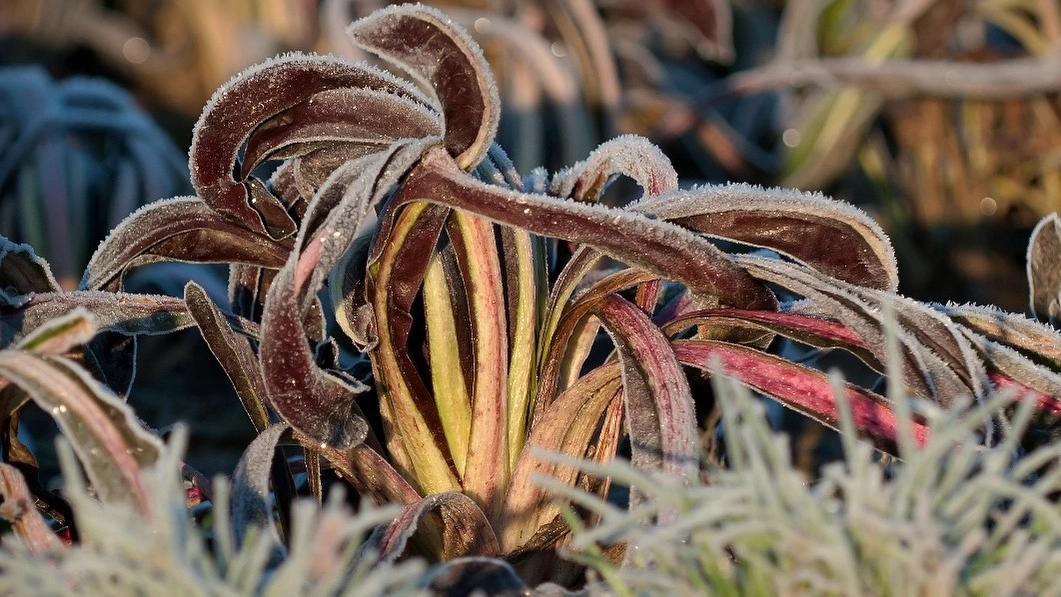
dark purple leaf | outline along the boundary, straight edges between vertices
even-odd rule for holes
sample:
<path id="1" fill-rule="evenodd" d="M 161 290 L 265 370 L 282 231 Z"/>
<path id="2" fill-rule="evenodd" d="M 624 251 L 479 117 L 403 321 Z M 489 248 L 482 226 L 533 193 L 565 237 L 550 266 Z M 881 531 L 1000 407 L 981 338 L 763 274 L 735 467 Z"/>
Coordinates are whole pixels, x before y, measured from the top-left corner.
<path id="1" fill-rule="evenodd" d="M 487 152 L 497 130 L 500 113 L 500 103 L 492 73 L 479 47 L 466 32 L 438 10 L 420 5 L 404 5 L 378 11 L 352 24 L 346 31 L 354 43 L 396 64 L 421 81 L 436 95 L 442 108 L 445 128 L 444 145 L 461 169 L 469 169 L 480 162 Z"/>
<path id="2" fill-rule="evenodd" d="M 495 556 L 499 554 L 499 544 L 487 517 L 471 497 L 456 491 L 430 495 L 404 507 L 395 520 L 368 539 L 366 547 L 377 550 L 382 562 L 393 562 L 406 553 L 408 542 L 419 534 L 421 543 L 429 546 L 434 556 L 444 561 L 463 556 Z M 438 515 L 438 525 L 435 520 L 430 515 Z"/>
<path id="3" fill-rule="evenodd" d="M 408 138 L 441 137 L 442 127 L 439 115 L 422 104 L 395 93 L 369 88 L 346 88 L 319 91 L 307 100 L 271 118 L 255 129 L 247 144 L 242 164 L 242 177 L 247 178 L 256 167 L 266 160 L 286 159 L 307 154 L 316 148 L 356 145 L 368 146 L 376 151 L 384 150 L 399 139 Z"/>
<path id="4" fill-rule="evenodd" d="M 257 127 L 269 119 L 306 101 L 317 93 L 331 89 L 362 87 L 392 92 L 415 101 L 422 96 L 408 83 L 365 64 L 356 64 L 335 58 L 294 53 L 270 60 L 245 70 L 220 88 L 209 101 L 194 129 L 190 157 L 191 178 L 196 191 L 210 207 L 230 215 L 251 231 L 277 240 L 295 233 L 295 223 L 287 216 L 284 206 L 253 179 L 237 180 L 239 153 L 244 143 Z"/>
<path id="5" fill-rule="evenodd" d="M 35 293 L 19 310 L 0 309 L 0 347 L 18 341 L 48 321 L 66 314 L 77 308 L 83 308 L 93 315 L 97 331 L 112 331 L 127 335 L 168 333 L 194 325 L 183 300 L 163 295 L 131 294 L 93 291 Z"/>
<path id="6" fill-rule="evenodd" d="M 35 293 L 59 291 L 60 286 L 53 276 L 47 262 L 35 254 L 31 246 L 24 244 L 17 244 L 0 235 L 0 307 L 12 306 L 17 308 L 26 300 L 27 295 Z"/>
<path id="7" fill-rule="evenodd" d="M 200 199 L 185 197 L 156 202 L 142 208 L 131 215 L 112 231 L 90 260 L 80 287 L 89 290 L 116 290 L 121 288 L 122 278 L 128 269 L 135 266 L 165 260 L 196 262 L 240 263 L 276 269 L 283 265 L 290 250 L 290 241 L 284 242 L 276 241 L 263 234 L 253 232 L 240 222 L 213 210 Z"/>
<path id="8" fill-rule="evenodd" d="M 741 308 L 776 309 L 776 300 L 771 292 L 755 281 L 727 255 L 698 235 L 673 224 L 625 210 L 605 208 L 553 197 L 510 191 L 475 181 L 462 172 L 447 155 L 431 151 L 411 174 L 400 191 L 400 201 L 425 200 L 465 210 L 502 224 L 522 228 L 539 235 L 567 240 L 587 245 L 630 265 L 683 284 L 707 307 L 721 305 Z"/>
<path id="9" fill-rule="evenodd" d="M 874 288 L 894 291 L 898 284 L 898 271 L 891 244 L 878 225 L 861 211 L 851 205 L 827 199 L 821 195 L 791 190 L 767 189 L 742 184 L 723 186 L 708 186 L 647 199 L 631 207 L 636 211 L 661 218 L 709 235 L 771 249 L 800 261 L 841 280 Z"/>
<path id="10" fill-rule="evenodd" d="M 189 282 L 185 288 L 185 299 L 189 312 L 194 319 L 206 343 L 228 376 L 242 404 L 257 432 L 261 433 L 271 424 L 265 405 L 266 391 L 259 364 L 250 339 L 234 332 L 220 311 L 207 295 L 204 289 L 194 282 Z"/>
<path id="11" fill-rule="evenodd" d="M 550 183 L 550 193 L 563 197 L 569 197 L 581 201 L 597 202 L 609 180 L 614 176 L 623 175 L 630 177 L 642 187 L 646 196 L 654 196 L 676 191 L 679 187 L 678 175 L 670 161 L 659 148 L 643 137 L 632 135 L 623 135 L 599 145 L 585 160 L 557 174 Z"/>

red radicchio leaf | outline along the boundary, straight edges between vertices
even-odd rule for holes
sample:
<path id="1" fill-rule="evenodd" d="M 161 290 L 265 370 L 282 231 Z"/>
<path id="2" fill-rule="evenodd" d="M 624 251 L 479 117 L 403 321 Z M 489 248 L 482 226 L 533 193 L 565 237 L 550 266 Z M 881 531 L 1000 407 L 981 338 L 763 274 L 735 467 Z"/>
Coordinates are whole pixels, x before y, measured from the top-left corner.
<path id="1" fill-rule="evenodd" d="M 352 24 L 346 31 L 354 43 L 396 64 L 425 83 L 427 88 L 433 90 L 441 105 L 445 123 L 444 146 L 462 169 L 471 168 L 485 156 L 496 133 L 500 115 L 500 103 L 492 73 L 479 47 L 466 32 L 437 10 L 419 5 L 405 5 L 380 10 Z"/>
<path id="2" fill-rule="evenodd" d="M 135 266 L 165 260 L 196 262 L 241 263 L 276 269 L 283 265 L 290 250 L 290 242 L 275 241 L 263 234 L 253 232 L 239 222 L 212 209 L 199 198 L 183 197 L 156 202 L 143 207 L 129 216 L 110 233 L 90 259 L 79 287 L 91 290 L 118 290 L 121 286 L 122 278 L 128 269 Z"/>
<path id="3" fill-rule="evenodd" d="M 365 547 L 377 550 L 381 561 L 393 562 L 405 553 L 409 541 L 418 535 L 440 559 L 445 560 L 468 555 L 495 556 L 499 554 L 499 544 L 488 519 L 473 499 L 462 493 L 453 491 L 430 495 L 404 507 L 392 523 L 378 530 L 367 541 Z M 430 514 L 438 514 L 440 524 L 435 526 Z"/>
<path id="4" fill-rule="evenodd" d="M 241 146 L 257 127 L 267 120 L 311 98 L 318 92 L 345 87 L 361 87 L 387 91 L 416 100 L 422 97 L 410 84 L 365 64 L 354 64 L 340 59 L 296 53 L 270 60 L 243 71 L 219 89 L 208 102 L 194 130 L 189 162 L 192 182 L 197 192 L 210 207 L 229 214 L 251 231 L 277 240 L 295 233 L 295 225 L 280 202 L 255 179 L 236 180 L 234 176 Z"/>
<path id="5" fill-rule="evenodd" d="M 833 390 L 827 375 L 822 372 L 752 348 L 706 340 L 677 340 L 673 344 L 676 355 L 682 363 L 710 371 L 714 358 L 720 362 L 723 372 L 758 391 L 778 399 L 783 404 L 807 415 L 833 428 L 837 428 L 839 415 Z M 894 453 L 896 438 L 896 419 L 885 398 L 847 383 L 845 389 L 850 404 L 856 428 L 865 435 L 880 449 Z M 912 423 L 912 432 L 916 441 L 923 445 L 928 437 L 928 425 L 915 419 Z"/>

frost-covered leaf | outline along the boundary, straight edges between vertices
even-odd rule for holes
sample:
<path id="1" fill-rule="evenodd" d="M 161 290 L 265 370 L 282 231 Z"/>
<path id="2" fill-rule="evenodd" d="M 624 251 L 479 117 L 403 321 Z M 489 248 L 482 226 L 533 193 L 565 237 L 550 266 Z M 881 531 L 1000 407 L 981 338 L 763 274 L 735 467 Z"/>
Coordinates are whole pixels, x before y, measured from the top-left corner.
<path id="1" fill-rule="evenodd" d="M 361 221 L 433 140 L 429 138 L 395 144 L 386 151 L 361 158 L 329 179 L 343 182 L 335 185 L 326 182 L 309 206 L 292 253 L 271 284 L 263 310 L 259 358 L 270 403 L 277 412 L 295 428 L 322 444 L 350 448 L 364 439 L 368 428 L 355 402 L 355 396 L 369 389 L 359 382 L 355 385 L 319 368 L 312 348 L 307 341 L 306 319 L 319 291 L 333 269 L 352 244 Z"/>
<path id="2" fill-rule="evenodd" d="M 59 291 L 60 287 L 55 279 L 47 262 L 35 254 L 31 246 L 24 244 L 17 244 L 0 235 L 0 307 L 20 307 L 26 299 L 26 296 L 34 293 Z"/>
<path id="3" fill-rule="evenodd" d="M 294 53 L 267 61 L 243 71 L 219 89 L 210 99 L 194 129 L 190 157 L 192 182 L 198 194 L 211 208 L 230 215 L 250 231 L 276 239 L 287 238 L 296 231 L 296 225 L 278 199 L 254 178 L 235 178 L 233 173 L 240 172 L 239 153 L 248 138 L 257 127 L 271 118 L 309 100 L 319 92 L 340 88 L 369 88 L 394 93 L 417 102 L 423 96 L 409 84 L 366 64 L 356 64 L 335 58 Z"/>
<path id="4" fill-rule="evenodd" d="M 550 193 L 563 197 L 569 197 L 577 200 L 596 202 L 612 177 L 622 175 L 630 177 L 642 187 L 647 196 L 655 196 L 679 190 L 678 175 L 670 161 L 659 148 L 644 138 L 634 135 L 623 135 L 601 144 L 584 160 L 557 174 L 550 183 Z"/>
<path id="5" fill-rule="evenodd" d="M 1061 322 L 1061 246 L 1061 221 L 1055 212 L 1041 219 L 1032 231 L 1027 254 L 1027 272 L 1030 291 L 1030 305 L 1033 316 L 1041 320 L 1048 321 L 1056 326 Z"/>
<path id="6" fill-rule="evenodd" d="M 758 391 L 777 399 L 783 404 L 834 428 L 838 427 L 839 413 L 833 388 L 827 375 L 819 371 L 753 348 L 706 340 L 678 340 L 674 342 L 675 354 L 682 363 L 711 371 L 713 360 L 719 362 L 724 373 Z M 844 388 L 858 431 L 882 450 L 894 453 L 897 439 L 897 420 L 886 399 L 869 391 L 846 383 Z M 912 433 L 917 442 L 924 443 L 928 436 L 928 427 L 923 421 L 915 420 L 912 424 Z"/>
<path id="7" fill-rule="evenodd" d="M 986 306 L 948 304 L 949 305 L 932 305 L 961 325 L 980 335 L 1018 351 L 1030 360 L 1050 368 L 1056 372 L 1061 372 L 1061 334 L 1055 329 L 1028 318 L 1021 314 L 1009 313 L 994 307 Z"/>
<path id="8" fill-rule="evenodd" d="M 768 190 L 744 184 L 733 184 L 722 186 L 708 186 L 646 199 L 630 208 L 715 237 L 768 248 L 807 264 L 831 276 L 856 284 L 893 291 L 898 287 L 898 269 L 890 242 L 879 226 L 864 213 L 851 205 L 829 200 L 820 195 L 791 190 L 773 189 Z"/>
<path id="9" fill-rule="evenodd" d="M 290 250 L 290 243 L 273 240 L 265 234 L 254 232 L 238 221 L 212 209 L 201 198 L 183 197 L 156 202 L 134 212 L 113 230 L 92 256 L 80 285 L 85 290 L 117 290 L 121 288 L 122 279 L 128 268 L 164 260 L 196 262 L 240 263 L 276 269 L 284 263 Z"/>
<path id="10" fill-rule="evenodd" d="M 270 543 L 269 568 L 274 567 L 280 563 L 285 555 L 285 550 L 277 532 L 274 520 L 273 505 L 269 488 L 270 472 L 272 467 L 277 444 L 281 436 L 289 427 L 285 424 L 275 424 L 258 435 L 245 450 L 233 474 L 232 500 L 230 505 L 233 539 L 237 548 L 242 547 L 252 527 Z"/>
<path id="11" fill-rule="evenodd" d="M 427 496 L 404 507 L 391 523 L 377 530 L 367 541 L 364 547 L 378 552 L 381 560 L 385 562 L 393 562 L 406 553 L 410 541 L 418 540 L 420 545 L 432 550 L 434 557 L 447 560 L 463 556 L 495 556 L 499 554 L 499 546 L 493 530 L 485 514 L 469 496 L 459 492 L 446 492 Z"/>
<path id="12" fill-rule="evenodd" d="M 657 470 L 681 483 L 687 483 L 695 478 L 698 462 L 699 439 L 692 395 L 683 371 L 669 341 L 642 311 L 621 297 L 610 295 L 603 298 L 594 310 L 615 344 L 622 369 L 623 393 L 631 443 L 631 461 L 636 467 L 646 470 Z"/>
<path id="13" fill-rule="evenodd" d="M 50 413 L 74 448 L 100 498 L 105 501 L 129 503 L 148 516 L 152 509 L 141 473 L 141 467 L 154 463 L 157 459 L 161 443 L 155 436 L 142 427 L 130 408 L 106 387 L 94 379 L 76 363 L 62 357 L 49 357 L 15 349 L 0 350 L 0 375 L 19 387 L 45 411 Z"/>
<path id="14" fill-rule="evenodd" d="M 270 420 L 265 405 L 266 391 L 259 364 L 250 339 L 235 332 L 201 286 L 192 281 L 185 286 L 185 300 L 189 311 L 208 346 L 232 383 L 235 391 L 257 432 L 261 433 L 269 426 Z"/>
<path id="15" fill-rule="evenodd" d="M 970 344 L 953 323 L 924 305 L 897 295 L 847 283 L 820 273 L 813 269 L 777 260 L 742 254 L 738 260 L 753 275 L 786 288 L 809 299 L 818 313 L 838 320 L 860 337 L 879 362 L 887 363 L 888 345 L 886 327 L 895 324 L 902 352 L 903 382 L 916 394 L 947 405 L 962 396 L 983 397 L 987 387 L 984 366 Z M 886 310 L 894 315 L 894 324 L 886 319 Z"/>
<path id="16" fill-rule="evenodd" d="M 0 347 L 18 341 L 37 328 L 50 320 L 64 315 L 75 309 L 84 309 L 91 313 L 95 320 L 96 329 L 100 331 L 111 331 L 126 335 L 169 333 L 194 325 L 183 301 L 170 296 L 96 291 L 45 292 L 34 295 L 17 310 L 0 310 Z"/>
<path id="17" fill-rule="evenodd" d="M 37 354 L 56 356 L 64 354 L 74 348 L 86 344 L 97 334 L 97 328 L 95 320 L 90 312 L 82 307 L 78 307 L 64 315 L 49 319 L 42 324 L 36 327 L 16 344 L 15 348 L 32 352 Z"/>
<path id="18" fill-rule="evenodd" d="M 466 32 L 438 10 L 420 5 L 405 5 L 378 11 L 352 24 L 346 31 L 354 43 L 394 63 L 419 80 L 437 97 L 444 116 L 444 145 L 462 169 L 469 169 L 480 162 L 486 154 L 496 134 L 500 115 L 500 102 L 492 73 L 479 47 Z"/>
<path id="19" fill-rule="evenodd" d="M 468 179 L 447 156 L 432 152 L 425 157 L 400 190 L 400 201 L 426 200 L 465 210 L 502 224 L 523 228 L 539 235 L 567 240 L 587 245 L 630 265 L 683 284 L 706 306 L 724 305 L 745 308 L 776 309 L 776 300 L 770 291 L 755 281 L 727 255 L 698 235 L 681 227 L 636 213 L 547 196 L 510 191 Z"/>

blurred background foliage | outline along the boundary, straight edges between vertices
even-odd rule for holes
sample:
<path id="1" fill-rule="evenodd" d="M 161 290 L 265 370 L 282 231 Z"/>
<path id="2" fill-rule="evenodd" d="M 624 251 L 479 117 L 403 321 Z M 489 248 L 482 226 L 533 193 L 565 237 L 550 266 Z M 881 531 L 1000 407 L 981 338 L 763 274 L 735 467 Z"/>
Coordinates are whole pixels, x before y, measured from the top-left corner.
<path id="1" fill-rule="evenodd" d="M 448 0 L 427 3 L 441 7 L 480 42 L 495 72 L 504 104 L 500 141 L 523 173 L 538 165 L 554 170 L 583 158 L 601 142 L 623 132 L 648 136 L 671 158 L 685 183 L 737 181 L 815 189 L 859 205 L 878 218 L 895 243 L 902 271 L 900 291 L 921 300 L 991 303 L 1011 311 L 1026 312 L 1025 247 L 1034 222 L 1061 205 L 1061 5 L 1053 0 Z M 371 0 L 3 0 L 0 9 L 0 137 L 0 226 L 15 242 L 32 242 L 54 264 L 59 250 L 69 251 L 67 278 L 72 280 L 107 228 L 71 234 L 87 226 L 84 204 L 108 215 L 188 189 L 174 182 L 165 164 L 188 149 L 192 126 L 212 92 L 241 69 L 284 51 L 312 51 L 365 59 L 345 40 L 344 27 L 386 3 Z M 110 87 L 85 101 L 67 101 L 70 78 L 81 75 L 104 77 L 125 91 L 169 136 L 160 140 L 131 115 L 109 128 L 87 126 L 105 108 L 138 111 Z M 54 80 L 35 75 L 37 101 L 9 67 L 36 64 Z M 182 367 L 171 358 L 140 360 L 148 367 Z M 616 183 L 610 201 L 624 201 L 634 190 Z M 16 218 L 34 199 L 44 213 Z M 87 171 L 98 182 L 85 188 L 74 176 Z M 34 108 L 53 114 L 31 126 Z M 176 355 L 171 341 L 159 354 Z"/>

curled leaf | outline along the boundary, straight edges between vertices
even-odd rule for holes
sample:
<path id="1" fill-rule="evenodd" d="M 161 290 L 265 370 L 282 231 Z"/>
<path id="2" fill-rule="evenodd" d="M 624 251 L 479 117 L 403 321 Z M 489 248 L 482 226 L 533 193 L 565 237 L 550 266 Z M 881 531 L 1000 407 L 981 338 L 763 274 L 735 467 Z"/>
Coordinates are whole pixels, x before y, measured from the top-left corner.
<path id="1" fill-rule="evenodd" d="M 406 506 L 392 522 L 375 533 L 368 541 L 366 547 L 377 550 L 383 562 L 393 562 L 405 553 L 408 543 L 419 534 L 441 560 L 446 560 L 469 555 L 494 556 L 499 554 L 499 545 L 487 517 L 472 499 L 460 492 L 447 492 L 428 496 Z M 441 523 L 436 525 L 428 515 L 437 514 Z"/>
<path id="2" fill-rule="evenodd" d="M 420 5 L 404 5 L 378 11 L 352 24 L 346 31 L 354 43 L 396 64 L 423 82 L 438 98 L 444 117 L 444 146 L 462 169 L 469 169 L 480 162 L 486 154 L 496 134 L 500 115 L 500 102 L 492 73 L 479 47 L 466 32 L 438 10 Z"/>
<path id="3" fill-rule="evenodd" d="M 1041 219 L 1032 231 L 1027 252 L 1027 272 L 1030 291 L 1030 305 L 1033 316 L 1039 319 L 1048 321 L 1056 326 L 1061 322 L 1061 246 L 1061 221 L 1055 212 Z"/>
<path id="4" fill-rule="evenodd" d="M 125 272 L 132 267 L 164 260 L 196 262 L 241 263 L 276 269 L 285 262 L 291 244 L 274 240 L 264 234 L 254 232 L 232 218 L 214 210 L 199 198 L 183 197 L 161 201 L 144 206 L 129 216 L 110 233 L 90 259 L 79 288 L 87 290 L 119 290 Z"/>
<path id="5" fill-rule="evenodd" d="M 715 237 L 770 249 L 791 257 L 822 272 L 845 281 L 884 290 L 895 291 L 898 285 L 898 270 L 891 244 L 877 223 L 855 207 L 814 194 L 782 189 L 764 189 L 744 184 L 733 184 L 722 186 L 708 186 L 646 199 L 633 206 L 635 210 L 658 217 Z"/>

